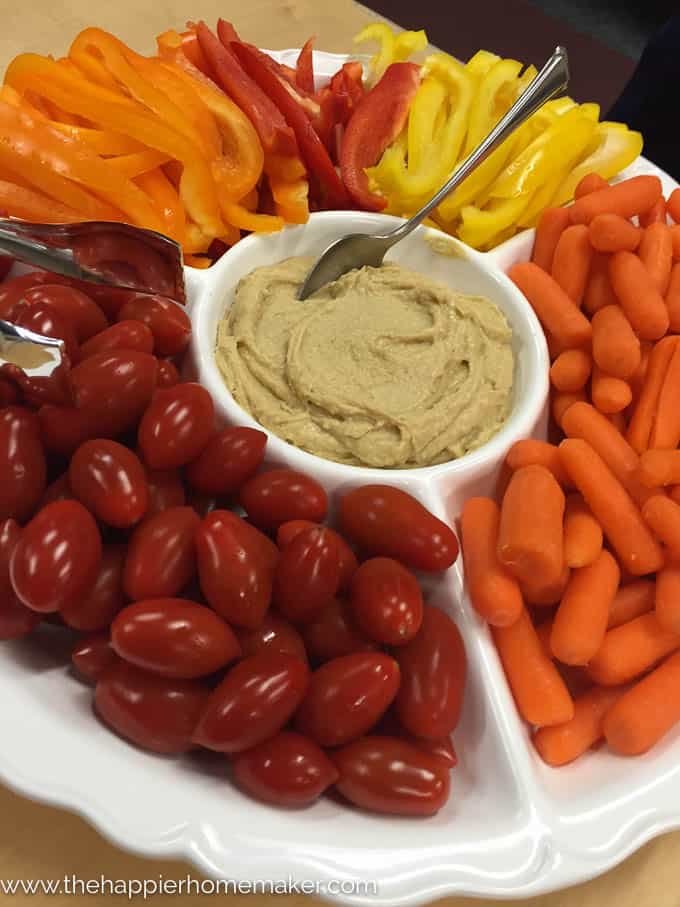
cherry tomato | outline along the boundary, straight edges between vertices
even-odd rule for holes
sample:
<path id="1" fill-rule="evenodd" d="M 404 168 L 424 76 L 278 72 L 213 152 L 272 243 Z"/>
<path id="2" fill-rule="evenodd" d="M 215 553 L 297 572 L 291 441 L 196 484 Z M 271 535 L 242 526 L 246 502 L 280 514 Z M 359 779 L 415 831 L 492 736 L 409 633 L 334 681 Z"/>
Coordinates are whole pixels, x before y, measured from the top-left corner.
<path id="1" fill-rule="evenodd" d="M 437 571 L 449 568 L 455 561 L 459 551 L 456 536 L 448 526 L 429 512 L 410 494 L 387 485 L 366 485 L 353 490 L 341 499 L 339 511 L 340 529 L 346 536 L 370 554 L 391 557 L 412 568 L 428 571 Z"/>
<path id="2" fill-rule="evenodd" d="M 357 571 L 352 582 L 350 605 L 355 621 L 364 634 L 377 643 L 396 646 L 405 644 L 415 636 L 421 626 L 423 610 L 423 600 L 417 578 L 398 562 L 389 558 L 374 558 L 364 562 Z"/>
<path id="3" fill-rule="evenodd" d="M 19 390 L 14 382 L 0 377 L 0 408 L 12 405 L 18 402 L 20 398 Z"/>
<path id="4" fill-rule="evenodd" d="M 266 535 L 250 523 L 245 518 L 239 525 L 239 529 L 242 533 L 244 538 L 248 539 L 258 552 L 261 558 L 263 563 L 269 570 L 274 571 L 278 563 L 280 556 L 279 550 L 274 542 Z"/>
<path id="5" fill-rule="evenodd" d="M 345 591 L 349 589 L 352 578 L 358 567 L 358 562 L 355 554 L 343 537 L 333 529 L 326 528 L 335 540 L 340 562 L 340 577 L 339 586 L 340 590 Z M 302 530 L 316 527 L 320 524 L 305 520 L 292 520 L 281 525 L 277 531 L 277 544 L 281 550 L 288 545 Z"/>
<path id="6" fill-rule="evenodd" d="M 108 322 L 104 314 L 97 304 L 85 293 L 75 288 L 54 283 L 39 284 L 23 293 L 23 300 L 31 306 L 38 304 L 47 306 L 55 312 L 67 323 L 71 325 L 78 343 L 83 343 L 95 335 L 105 330 L 108 326 Z"/>
<path id="7" fill-rule="evenodd" d="M 209 393 L 197 383 L 186 383 L 158 390 L 142 419 L 139 428 L 139 443 L 146 463 L 154 469 L 169 469 L 181 467 L 198 457 L 209 441 L 214 429 L 214 406 Z"/>
<path id="8" fill-rule="evenodd" d="M 412 641 L 395 649 L 394 653 L 401 670 L 401 686 L 395 702 L 397 713 L 403 728 L 419 737 L 430 739 L 438 739 L 449 735 L 458 724 L 463 700 L 467 668 L 467 661 L 463 640 L 457 627 L 448 615 L 438 608 L 425 605 L 421 629 Z"/>
<path id="9" fill-rule="evenodd" d="M 272 568 L 265 562 L 260 546 L 253 541 L 252 527 L 246 527 L 241 519 L 230 511 L 215 510 L 203 520 L 196 534 L 196 547 L 200 585 L 206 600 L 222 617 L 237 626 L 253 629 L 260 625 L 270 604 L 272 592 Z"/>
<path id="10" fill-rule="evenodd" d="M 155 352 L 160 356 L 175 356 L 187 348 L 191 335 L 191 322 L 185 310 L 171 300 L 161 296 L 137 295 L 124 304 L 118 313 L 118 320 L 134 320 L 144 323 L 150 330 L 154 337 Z"/>
<path id="11" fill-rule="evenodd" d="M 179 594 L 188 584 L 196 573 L 196 555 L 195 536 L 200 524 L 200 517 L 189 507 L 173 507 L 147 518 L 135 531 L 130 540 L 125 564 L 124 587 L 127 596 L 134 601 L 152 598 L 171 598 Z"/>
<path id="12" fill-rule="evenodd" d="M 287 722 L 304 697 L 309 681 L 309 672 L 306 663 L 288 654 L 267 651 L 245 658 L 230 669 L 221 683 L 212 693 L 193 736 L 194 742 L 214 751 L 233 753 L 247 750 L 277 733 Z"/>
<path id="13" fill-rule="evenodd" d="M 46 464 L 44 452 L 40 437 L 40 429 L 38 420 L 34 414 L 21 407 L 11 406 L 0 410 L 0 519 L 13 518 L 22 523 L 32 515 L 46 487 Z"/>
<path id="14" fill-rule="evenodd" d="M 37 506 L 38 510 L 55 501 L 68 500 L 73 500 L 74 496 L 70 488 L 68 481 L 68 473 L 66 472 L 53 481 L 45 490 Z"/>
<path id="15" fill-rule="evenodd" d="M 208 495 L 227 495 L 238 491 L 241 486 L 256 473 L 263 460 L 267 437 L 265 433 L 248 427 L 232 426 L 223 430 L 212 438 L 198 458 L 187 467 L 186 476 L 190 484 L 199 492 Z"/>
<path id="16" fill-rule="evenodd" d="M 353 624 L 347 604 L 339 599 L 333 599 L 321 612 L 313 622 L 304 625 L 302 632 L 306 647 L 311 657 L 319 661 L 326 661 L 359 652 L 375 651 L 377 647 L 374 643 L 364 637 Z"/>
<path id="17" fill-rule="evenodd" d="M 45 404 L 38 410 L 42 440 L 45 447 L 49 452 L 62 457 L 70 457 L 83 442 L 98 436 L 100 432 L 95 413 L 82 411 L 71 406 Z"/>
<path id="18" fill-rule="evenodd" d="M 81 359 L 86 359 L 93 355 L 121 350 L 132 350 L 149 354 L 153 353 L 153 336 L 147 326 L 138 321 L 122 321 L 105 329 L 93 336 L 82 345 L 80 349 Z"/>
<path id="19" fill-rule="evenodd" d="M 274 469 L 255 476 L 242 487 L 240 493 L 240 504 L 245 510 L 249 518 L 257 527 L 267 531 L 276 531 L 282 523 L 297 519 L 303 519 L 321 523 L 325 517 L 328 507 L 328 501 L 326 493 L 319 483 L 305 474 L 289 469 Z"/>
<path id="20" fill-rule="evenodd" d="M 12 256 L 4 254 L 0 258 L 0 281 L 5 279 L 9 273 L 14 263 L 14 260 Z"/>
<path id="21" fill-rule="evenodd" d="M 71 373 L 76 407 L 96 422 L 100 435 L 113 436 L 134 428 L 149 404 L 155 389 L 157 364 L 154 356 L 146 353 L 119 350 L 108 353 L 95 354 L 79 364 Z"/>
<path id="22" fill-rule="evenodd" d="M 264 618 L 259 627 L 249 630 L 239 628 L 235 631 L 240 644 L 243 656 L 255 655 L 263 651 L 271 651 L 290 654 L 306 662 L 307 656 L 304 642 L 300 634 L 290 622 L 269 612 Z"/>
<path id="23" fill-rule="evenodd" d="M 85 680 L 96 683 L 108 669 L 120 660 L 111 647 L 108 633 L 103 632 L 92 635 L 77 641 L 71 653 L 71 658 L 74 669 Z"/>
<path id="24" fill-rule="evenodd" d="M 325 747 L 341 745 L 355 739 L 370 730 L 382 716 L 393 700 L 399 687 L 400 675 L 398 664 L 386 654 L 368 652 L 349 655 L 334 659 L 325 663 L 312 674 L 309 689 L 295 718 L 296 729 Z"/>
<path id="25" fill-rule="evenodd" d="M 145 514 L 148 503 L 148 493 L 145 474 L 141 463 L 134 453 L 126 447 L 114 441 L 103 439 L 86 441 L 74 454 L 69 469 L 69 484 L 75 496 L 101 521 L 116 528 L 128 528 L 136 524 Z"/>
<path id="26" fill-rule="evenodd" d="M 13 318 L 14 324 L 44 336 L 62 340 L 64 344 L 64 350 L 71 363 L 78 362 L 79 349 L 73 325 L 55 309 L 43 302 L 34 302 L 30 304 L 23 301 L 16 306 Z"/>
<path id="27" fill-rule="evenodd" d="M 111 626 L 111 640 L 114 651 L 125 660 L 153 673 L 180 679 L 198 678 L 215 672 L 240 656 L 240 646 L 231 628 L 210 609 L 195 602 L 174 598 L 158 598 L 138 602 L 124 608 L 116 617 Z"/>
<path id="28" fill-rule="evenodd" d="M 441 760 L 422 751 L 405 741 L 395 738 L 379 736 L 367 736 L 333 752 L 331 756 L 339 772 L 336 788 L 348 800 L 355 805 L 373 812 L 411 816 L 432 816 L 447 802 L 450 791 L 450 779 L 448 770 Z"/>
<path id="29" fill-rule="evenodd" d="M 23 299 L 30 288 L 42 284 L 49 283 L 53 276 L 48 272 L 35 271 L 16 276 L 4 282 L 0 287 L 0 318 L 7 320 L 13 320 L 15 306 Z"/>
<path id="30" fill-rule="evenodd" d="M 9 565 L 12 553 L 21 535 L 21 529 L 18 523 L 11 518 L 0 522 L 0 641 L 22 637 L 30 632 L 41 620 L 41 616 L 27 608 L 18 600 L 11 585 Z"/>
<path id="31" fill-rule="evenodd" d="M 178 470 L 152 470 L 143 463 L 147 482 L 149 500 L 145 518 L 148 519 L 155 514 L 172 507 L 180 507 L 184 505 L 186 500 L 184 487 L 181 476 Z"/>
<path id="32" fill-rule="evenodd" d="M 99 717 L 122 737 L 145 749 L 164 754 L 183 753 L 193 748 L 191 737 L 207 701 L 208 691 L 199 681 L 172 679 L 149 673 L 120 660 L 107 669 L 97 684 L 95 691 L 95 708 Z"/>
<path id="33" fill-rule="evenodd" d="M 322 527 L 303 530 L 283 550 L 277 566 L 274 581 L 273 599 L 278 610 L 288 619 L 294 622 L 313 621 L 333 598 L 338 590 L 340 574 L 339 558 L 335 539 L 326 528 Z"/>
<path id="34" fill-rule="evenodd" d="M 169 387 L 174 386 L 180 382 L 180 375 L 178 370 L 172 360 L 162 358 L 158 360 L 157 383 L 157 387 Z"/>
<path id="35" fill-rule="evenodd" d="M 73 393 L 71 378 L 70 360 L 65 355 L 63 361 L 48 375 L 29 374 L 17 365 L 13 363 L 6 362 L 0 365 L 0 377 L 14 384 L 24 405 L 34 408 L 38 408 L 44 404 L 53 404 L 63 406 L 70 406 L 73 402 Z"/>
<path id="36" fill-rule="evenodd" d="M 102 549 L 99 530 L 92 515 L 77 501 L 59 501 L 46 506 L 28 523 L 14 549 L 10 564 L 11 581 L 16 594 L 27 607 L 39 612 L 53 612 L 86 594 L 95 581 L 101 561 Z"/>
<path id="37" fill-rule="evenodd" d="M 417 737 L 404 729 L 395 713 L 393 704 L 385 714 L 373 732 L 381 736 L 397 737 L 403 739 L 419 749 L 442 760 L 448 770 L 452 770 L 458 763 L 458 759 L 451 736 L 447 736 L 433 740 L 429 740 Z"/>
<path id="38" fill-rule="evenodd" d="M 310 740 L 296 733 L 284 731 L 244 752 L 235 755 L 232 764 L 234 781 L 245 792 L 262 801 L 286 807 L 301 807 L 311 804 L 330 786 L 338 780 L 339 774 L 335 766 L 322 749 Z"/>
<path id="39" fill-rule="evenodd" d="M 125 601 L 123 590 L 123 572 L 126 550 L 124 545 L 107 545 L 103 548 L 101 562 L 94 584 L 81 596 L 66 603 L 59 611 L 66 625 L 81 631 L 90 632 L 108 628 L 116 614 L 123 608 Z"/>

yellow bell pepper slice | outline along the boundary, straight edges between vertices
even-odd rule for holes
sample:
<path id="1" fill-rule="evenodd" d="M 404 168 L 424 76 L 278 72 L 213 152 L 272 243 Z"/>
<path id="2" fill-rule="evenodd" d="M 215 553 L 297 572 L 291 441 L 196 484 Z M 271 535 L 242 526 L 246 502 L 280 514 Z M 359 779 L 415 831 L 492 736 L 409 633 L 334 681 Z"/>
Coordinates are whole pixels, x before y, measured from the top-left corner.
<path id="1" fill-rule="evenodd" d="M 438 79 L 428 76 L 421 84 L 413 100 L 409 114 L 407 130 L 408 144 L 408 171 L 413 174 L 421 168 L 431 149 L 437 130 L 439 115 L 444 112 L 447 99 L 447 90 L 445 85 Z"/>
<path id="2" fill-rule="evenodd" d="M 586 148 L 597 125 L 576 107 L 556 119 L 554 123 L 537 137 L 500 175 L 488 193 L 491 198 L 513 198 L 533 194 L 555 171 L 559 170 L 565 157 L 576 158 L 578 154 Z"/>
<path id="3" fill-rule="evenodd" d="M 463 157 L 467 157 L 490 131 L 500 118 L 509 108 L 513 99 L 507 95 L 505 101 L 499 97 L 503 89 L 514 83 L 522 68 L 522 64 L 518 61 L 510 59 L 504 59 L 496 63 L 481 80 L 471 108 L 466 139 L 463 150 Z"/>
<path id="4" fill-rule="evenodd" d="M 559 187 L 552 203 L 557 206 L 572 199 L 577 184 L 587 173 L 596 172 L 605 179 L 609 179 L 631 164 L 642 153 L 643 139 L 641 133 L 630 130 L 623 124 L 604 121 L 596 126 L 594 136 L 594 146 L 583 160 L 578 163 L 565 178 Z"/>
<path id="5" fill-rule="evenodd" d="M 370 84 L 377 82 L 391 63 L 404 61 L 414 53 L 425 49 L 428 42 L 425 30 L 415 31 L 394 32 L 386 23 L 375 22 L 367 26 L 355 36 L 353 40 L 356 45 L 368 42 L 377 42 L 379 46 L 369 63 L 370 76 L 368 80 Z"/>
<path id="6" fill-rule="evenodd" d="M 480 78 L 486 75 L 493 66 L 501 60 L 500 56 L 482 49 L 474 54 L 466 63 L 466 69 L 474 76 Z"/>
<path id="7" fill-rule="evenodd" d="M 458 236 L 462 241 L 475 248 L 479 248 L 494 241 L 497 236 L 516 223 L 518 219 L 530 201 L 529 195 L 504 199 L 483 210 L 475 206 L 465 206 L 461 212 L 461 225 L 458 231 Z"/>

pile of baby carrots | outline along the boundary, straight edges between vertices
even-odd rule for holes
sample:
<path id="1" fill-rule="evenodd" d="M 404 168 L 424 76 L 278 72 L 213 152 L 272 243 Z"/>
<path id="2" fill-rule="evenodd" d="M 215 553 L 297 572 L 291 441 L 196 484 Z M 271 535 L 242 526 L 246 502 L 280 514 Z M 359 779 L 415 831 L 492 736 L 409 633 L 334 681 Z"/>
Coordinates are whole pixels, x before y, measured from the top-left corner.
<path id="1" fill-rule="evenodd" d="M 650 750 L 680 719 L 680 194 L 678 188 L 665 200 L 657 176 L 638 176 L 611 186 L 594 173 L 581 180 L 572 207 L 546 209 L 539 222 L 531 261 L 514 265 L 508 273 L 534 309 L 546 334 L 550 355 L 552 441 L 517 441 L 506 458 L 496 499 L 478 497 L 467 500 L 460 520 L 465 568 L 472 604 L 489 625 L 520 715 L 532 726 L 532 740 L 541 758 L 554 767 L 571 762 L 604 739 L 614 753 L 633 756 Z"/>

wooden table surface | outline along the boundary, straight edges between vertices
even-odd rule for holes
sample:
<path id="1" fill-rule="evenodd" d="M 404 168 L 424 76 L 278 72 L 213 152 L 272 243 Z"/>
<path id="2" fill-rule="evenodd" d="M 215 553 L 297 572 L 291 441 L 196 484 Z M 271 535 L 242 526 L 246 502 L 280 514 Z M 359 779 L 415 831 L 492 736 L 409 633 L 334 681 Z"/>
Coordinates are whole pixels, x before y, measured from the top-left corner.
<path id="1" fill-rule="evenodd" d="M 161 0 L 140 3 L 133 0 L 94 3 L 89 0 L 30 0 L 29 4 L 3 3 L 3 27 L 0 31 L 0 65 L 3 71 L 9 59 L 21 49 L 62 55 L 74 35 L 83 27 L 95 24 L 113 32 L 142 52 L 151 52 L 156 34 L 170 27 L 181 27 L 187 15 L 213 23 L 220 16 L 234 19 L 245 38 L 272 49 L 297 46 L 312 33 L 317 36 L 317 47 L 339 53 L 351 46 L 351 36 L 374 15 L 348 0 L 321 3 L 316 0 L 248 0 L 247 4 L 226 0 Z M 184 863 L 146 860 L 126 853 L 109 844 L 79 817 L 53 808 L 28 802 L 0 785 L 0 879 L 59 879 L 72 874 L 79 878 L 141 879 L 148 878 L 184 879 L 192 869 Z M 678 907 L 680 903 L 680 832 L 656 840 L 604 877 L 566 891 L 534 899 L 532 907 L 598 907 L 608 903 L 621 907 Z M 60 907 L 99 903 L 101 898 L 84 895 L 66 896 L 0 896 L 0 903 Z M 302 896 L 275 897 L 254 895 L 225 897 L 231 907 L 254 907 L 271 904 L 310 907 L 317 902 Z M 151 896 L 149 904 L 171 903 L 179 907 L 188 907 L 205 900 L 194 895 L 176 896 Z M 461 898 L 448 898 L 437 903 L 451 907 L 488 907 L 493 901 L 469 902 Z M 480 17 L 483 13 L 484 0 L 479 0 Z M 49 744 L 47 740 L 45 757 L 49 759 Z"/>

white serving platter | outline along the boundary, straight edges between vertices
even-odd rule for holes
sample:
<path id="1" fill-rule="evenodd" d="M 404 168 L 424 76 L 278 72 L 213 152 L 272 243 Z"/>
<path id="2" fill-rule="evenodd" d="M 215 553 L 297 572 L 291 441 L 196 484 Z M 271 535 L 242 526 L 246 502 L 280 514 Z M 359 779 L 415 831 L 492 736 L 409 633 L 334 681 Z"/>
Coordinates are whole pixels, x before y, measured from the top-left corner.
<path id="1" fill-rule="evenodd" d="M 471 667 L 462 722 L 454 736 L 460 762 L 452 777 L 453 796 L 438 815 L 425 821 L 368 815 L 327 798 L 305 811 L 285 811 L 252 801 L 229 784 L 226 759 L 209 757 L 166 758 L 141 752 L 110 733 L 92 715 L 91 692 L 70 674 L 58 631 L 0 646 L 0 780 L 21 794 L 77 812 L 119 847 L 148 856 L 187 859 L 209 876 L 244 882 L 297 880 L 316 884 L 316 893 L 338 903 L 398 907 L 423 904 L 450 894 L 522 899 L 584 881 L 613 867 L 651 838 L 680 825 L 680 730 L 671 734 L 647 756 L 628 761 L 602 750 L 590 753 L 573 766 L 553 771 L 534 754 L 516 711 L 490 638 L 465 597 L 460 565 L 430 584 L 430 601 L 452 612 L 464 635 Z M 407 487 L 442 515 L 457 516 L 458 492 L 441 473 L 421 484 L 409 480 Z M 501 269 L 529 256 L 533 235 L 526 231 L 483 257 Z M 187 270 L 189 300 L 214 298 L 220 267 L 207 271 Z M 329 76 L 347 59 L 342 56 L 315 52 L 316 72 Z M 659 173 L 667 193 L 676 183 L 641 157 L 626 173 Z M 280 52 L 279 59 L 293 64 L 297 50 Z M 287 462 L 286 452 L 277 448 L 277 462 Z"/>

